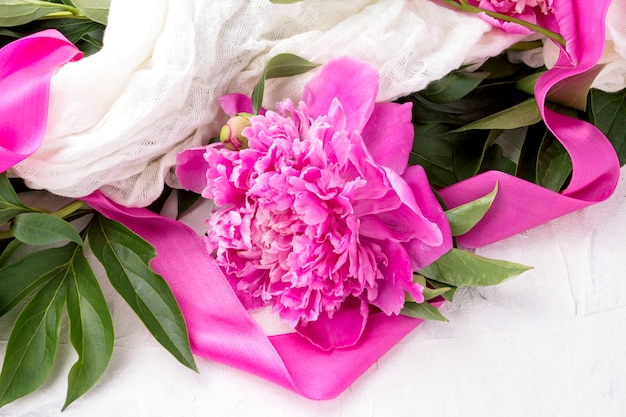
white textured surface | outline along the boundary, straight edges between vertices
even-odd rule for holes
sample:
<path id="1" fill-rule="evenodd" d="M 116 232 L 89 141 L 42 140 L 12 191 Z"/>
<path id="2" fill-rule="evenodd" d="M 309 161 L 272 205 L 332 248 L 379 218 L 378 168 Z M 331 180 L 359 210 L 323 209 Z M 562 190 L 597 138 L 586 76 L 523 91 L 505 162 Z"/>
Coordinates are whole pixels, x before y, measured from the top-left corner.
<path id="1" fill-rule="evenodd" d="M 126 306 L 109 291 L 117 334 L 115 350 L 110 368 L 96 387 L 61 414 L 66 386 L 66 374 L 75 358 L 69 345 L 63 345 L 51 379 L 42 389 L 3 408 L 0 415 L 37 417 L 62 415 L 66 417 L 181 416 L 390 416 L 415 415 L 452 417 L 463 416 L 549 417 L 624 416 L 626 412 L 626 298 L 626 183 L 622 180 L 615 195 L 607 201 L 480 250 L 481 254 L 532 265 L 536 269 L 497 287 L 461 290 L 455 303 L 442 307 L 451 323 L 426 323 L 415 330 L 368 371 L 347 391 L 334 400 L 316 402 L 305 399 L 255 377 L 210 361 L 198 359 L 200 373 L 196 374 L 182 367 L 155 343 Z"/>
<path id="2" fill-rule="evenodd" d="M 213 362 L 197 359 L 200 373 L 196 374 L 181 366 L 155 342 L 123 301 L 107 288 L 116 329 L 116 344 L 110 368 L 96 387 L 61 414 L 66 388 L 66 374 L 76 358 L 69 343 L 62 344 L 53 373 L 42 389 L 1 409 L 0 416 L 44 417 L 51 416 L 78 417 L 271 416 L 427 416 L 584 417 L 589 416 L 620 417 L 626 414 L 626 185 L 622 180 L 616 193 L 610 200 L 480 250 L 483 255 L 515 261 L 534 266 L 534 270 L 497 287 L 459 290 L 457 301 L 442 308 L 450 323 L 425 322 L 389 352 L 347 391 L 334 400 L 319 402 L 307 400 L 258 378 Z M 617 42 L 625 33 L 622 18 L 626 1 L 615 0 L 611 36 Z M 623 82 L 624 62 L 615 57 L 617 68 L 609 78 Z M 14 316 L 0 319 L 0 332 L 6 339 L 7 325 Z M 158 11 L 165 2 L 161 1 L 153 3 Z M 620 57 L 625 50 L 614 47 Z M 313 55 L 325 57 L 322 50 Z M 326 44 L 316 39 L 319 48 Z"/>

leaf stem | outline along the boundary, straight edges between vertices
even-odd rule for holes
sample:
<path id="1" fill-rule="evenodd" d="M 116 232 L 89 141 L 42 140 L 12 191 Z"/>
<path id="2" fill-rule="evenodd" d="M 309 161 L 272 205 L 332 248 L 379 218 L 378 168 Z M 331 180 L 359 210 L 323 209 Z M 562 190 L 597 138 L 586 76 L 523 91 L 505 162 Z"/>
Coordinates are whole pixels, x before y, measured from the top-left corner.
<path id="1" fill-rule="evenodd" d="M 88 19 L 87 17 L 81 14 L 80 15 L 76 15 L 71 12 L 67 11 L 60 11 L 58 12 L 50 13 L 46 15 L 39 18 L 37 19 L 39 20 L 43 20 L 66 19 L 79 19 L 84 20 Z"/>
<path id="2" fill-rule="evenodd" d="M 75 16 L 83 16 L 83 15 L 78 8 L 61 3 L 52 3 L 47 1 L 37 0 L 21 0 L 22 2 L 42 7 L 48 7 L 61 8 Z"/>
<path id="3" fill-rule="evenodd" d="M 455 0 L 443 0 L 444 2 L 461 11 L 478 14 L 482 13 L 493 18 L 504 21 L 518 24 L 536 32 L 542 34 L 563 46 L 566 46 L 566 40 L 559 34 L 532 23 L 507 15 L 479 8 L 468 4 L 466 0 L 459 0 L 459 3 Z"/>
<path id="4" fill-rule="evenodd" d="M 84 206 L 83 202 L 79 200 L 75 200 L 58 210 L 50 214 L 52 215 L 59 218 L 63 219 L 70 215 Z"/>
<path id="5" fill-rule="evenodd" d="M 4 231 L 0 231 L 0 240 L 10 239 L 14 237 L 12 232 L 10 231 L 12 230 L 2 230 Z"/>

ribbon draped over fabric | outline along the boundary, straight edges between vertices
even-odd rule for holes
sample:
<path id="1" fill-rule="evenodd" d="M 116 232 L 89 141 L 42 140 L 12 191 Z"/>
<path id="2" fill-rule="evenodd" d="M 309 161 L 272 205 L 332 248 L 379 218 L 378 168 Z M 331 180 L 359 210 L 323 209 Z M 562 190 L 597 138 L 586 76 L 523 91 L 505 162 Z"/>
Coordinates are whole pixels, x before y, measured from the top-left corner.
<path id="1" fill-rule="evenodd" d="M 59 66 L 82 57 L 82 53 L 56 30 L 46 30 L 13 42 L 0 50 L 0 173 L 5 171 L 34 153 L 42 143 L 47 121 L 50 79 Z"/>
<path id="2" fill-rule="evenodd" d="M 423 321 L 402 316 L 389 317 L 379 313 L 371 317 L 360 341 L 354 347 L 323 352 L 296 333 L 266 336 L 244 308 L 224 275 L 212 260 L 199 236 L 186 225 L 139 208 L 127 208 L 113 202 L 98 192 L 82 199 L 106 217 L 124 224 L 156 247 L 157 255 L 151 265 L 170 285 L 186 320 L 193 352 L 203 357 L 219 361 L 255 374 L 311 399 L 326 399 L 336 397 L 394 345 Z M 537 82 L 535 93 L 544 121 L 570 154 L 573 165 L 572 178 L 566 190 L 559 194 L 500 172 L 487 172 L 441 190 L 441 195 L 450 208 L 487 194 L 498 182 L 499 192 L 489 213 L 472 231 L 460 237 L 459 242 L 466 247 L 475 247 L 499 240 L 607 198 L 615 188 L 619 175 L 619 163 L 611 144 L 595 127 L 585 122 L 560 115 L 546 108 L 545 101 L 551 89 L 563 80 L 589 70 L 598 62 L 604 43 L 604 19 L 610 0 L 602 0 L 589 7 L 586 0 L 554 1 L 562 10 L 559 24 L 568 42 L 567 52 L 563 50 L 556 65 Z M 81 55 L 55 31 L 47 31 L 15 42 L 0 50 L 0 171 L 4 171 L 34 152 L 41 142 L 46 124 L 47 95 L 51 76 L 58 66 Z"/>

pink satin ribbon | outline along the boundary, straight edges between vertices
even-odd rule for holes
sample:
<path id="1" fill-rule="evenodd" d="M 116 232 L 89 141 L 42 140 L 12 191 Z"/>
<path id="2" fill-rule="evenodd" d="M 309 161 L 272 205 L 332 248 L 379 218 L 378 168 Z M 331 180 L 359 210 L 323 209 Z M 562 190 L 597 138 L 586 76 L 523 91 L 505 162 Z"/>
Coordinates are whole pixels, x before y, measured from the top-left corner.
<path id="1" fill-rule="evenodd" d="M 379 313 L 371 316 L 366 330 L 358 344 L 352 348 L 323 352 L 298 334 L 294 333 L 267 337 L 250 316 L 239 300 L 225 277 L 206 252 L 204 244 L 193 230 L 180 223 L 143 209 L 126 208 L 113 203 L 101 194 L 97 192 L 82 200 L 109 218 L 122 223 L 154 245 L 158 255 L 151 263 L 152 268 L 167 280 L 180 306 L 188 326 L 192 350 L 198 355 L 225 363 L 260 376 L 309 398 L 325 399 L 334 397 L 344 390 L 389 349 L 422 321 L 406 317 L 389 317 Z"/>
<path id="2" fill-rule="evenodd" d="M 47 30 L 16 40 L 0 50 L 0 173 L 15 165 L 35 152 L 41 145 L 46 128 L 50 81 L 53 74 L 63 64 L 80 58 L 83 54 L 56 30 Z"/>
<path id="3" fill-rule="evenodd" d="M 535 87 L 535 96 L 545 123 L 567 150 L 572 160 L 573 174 L 568 188 L 560 194 L 501 172 L 489 171 L 440 190 L 440 194 L 450 208 L 469 202 L 490 192 L 498 182 L 499 190 L 492 206 L 485 217 L 469 233 L 458 237 L 459 245 L 472 248 L 479 247 L 516 234 L 566 214 L 604 200 L 612 194 L 619 180 L 620 168 L 617 156 L 610 142 L 595 126 L 580 120 L 563 116 L 545 108 L 545 102 L 550 90 L 560 81 L 584 72 L 596 65 L 602 54 L 605 38 L 605 16 L 611 0 L 595 1 L 592 8 L 586 0 L 560 1 L 554 3 L 560 12 L 557 16 L 562 33 L 567 39 L 567 52 L 561 51 L 556 65 L 539 79 Z"/>
<path id="4" fill-rule="evenodd" d="M 83 199 L 104 215 L 126 225 L 153 245 L 159 254 L 152 262 L 153 268 L 167 280 L 179 303 L 187 324 L 194 353 L 245 370 L 313 399 L 325 399 L 337 396 L 388 350 L 422 321 L 405 317 L 389 317 L 379 314 L 372 316 L 359 343 L 354 347 L 326 352 L 319 350 L 296 333 L 268 337 L 252 319 L 235 294 L 225 277 L 206 252 L 202 240 L 187 226 L 145 210 L 121 207 L 97 192 Z M 497 181 L 500 185 L 500 191 L 487 217 L 471 232 L 461 237 L 461 242 L 467 246 L 478 246 L 507 237 L 559 216 L 607 198 L 615 187 L 619 173 L 619 165 L 614 151 L 606 139 L 591 125 L 553 113 L 544 107 L 546 94 L 560 80 L 587 70 L 597 62 L 604 43 L 604 16 L 610 0 L 596 1 L 591 8 L 585 0 L 557 1 L 572 9 L 559 22 L 570 35 L 568 52 L 579 61 L 572 64 L 563 52 L 556 67 L 537 83 L 536 95 L 545 121 L 570 153 L 574 166 L 574 173 L 570 185 L 562 195 L 499 172 L 488 172 L 442 190 L 442 194 L 448 205 L 452 207 L 486 194 Z M 45 112 L 31 112 L 32 123 L 45 125 Z M 8 167 L 13 163 L 9 156 L 0 153 L 0 162 Z"/>

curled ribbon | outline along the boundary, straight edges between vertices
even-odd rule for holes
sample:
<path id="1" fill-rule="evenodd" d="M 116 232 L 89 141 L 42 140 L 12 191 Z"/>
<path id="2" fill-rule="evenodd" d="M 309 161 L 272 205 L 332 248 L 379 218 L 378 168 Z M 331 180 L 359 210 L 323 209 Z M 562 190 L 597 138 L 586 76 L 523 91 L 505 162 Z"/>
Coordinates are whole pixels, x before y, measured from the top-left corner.
<path id="1" fill-rule="evenodd" d="M 458 237 L 459 244 L 466 247 L 475 248 L 506 238 L 566 214 L 604 200 L 612 194 L 618 182 L 620 170 L 619 161 L 613 147 L 606 137 L 594 126 L 584 121 L 567 117 L 545 108 L 546 99 L 551 89 L 564 79 L 583 73 L 596 65 L 602 54 L 605 40 L 604 22 L 610 1 L 606 0 L 595 2 L 593 7 L 583 0 L 554 2 L 560 27 L 567 40 L 567 51 L 562 50 L 555 66 L 538 80 L 535 87 L 535 96 L 544 122 L 569 153 L 573 167 L 572 177 L 567 188 L 560 194 L 521 179 L 498 171 L 490 171 L 465 180 L 440 190 L 440 194 L 450 209 L 488 194 L 498 182 L 499 191 L 488 213 L 470 232 Z"/>
<path id="2" fill-rule="evenodd" d="M 63 64 L 82 58 L 82 53 L 56 30 L 47 30 L 14 41 L 0 50 L 0 91 L 2 95 L 0 102 L 0 174 L 34 153 L 41 145 L 46 128 L 49 97 L 50 80 L 55 71 Z"/>
<path id="3" fill-rule="evenodd" d="M 158 255 L 151 263 L 152 268 L 167 280 L 179 304 L 187 324 L 193 352 L 201 356 L 219 361 L 262 377 L 309 398 L 316 399 L 333 398 L 342 392 L 380 357 L 422 321 L 402 316 L 388 317 L 381 313 L 371 316 L 367 327 L 357 345 L 348 349 L 338 349 L 328 352 L 319 349 L 297 333 L 291 333 L 267 337 L 252 319 L 237 297 L 225 276 L 206 252 L 205 245 L 194 231 L 179 222 L 158 215 L 144 209 L 126 208 L 113 203 L 97 191 L 82 200 L 108 218 L 122 223 L 154 245 Z"/>

